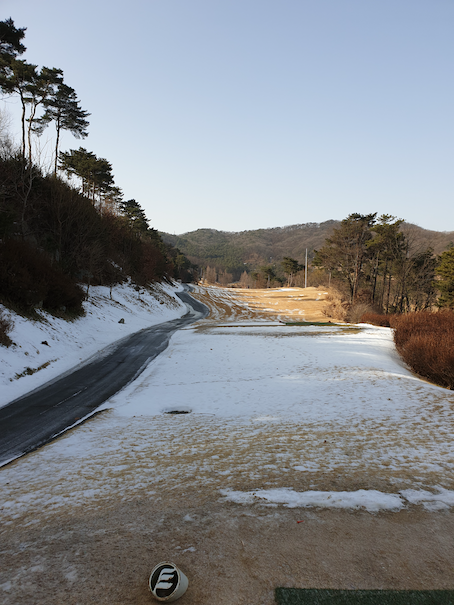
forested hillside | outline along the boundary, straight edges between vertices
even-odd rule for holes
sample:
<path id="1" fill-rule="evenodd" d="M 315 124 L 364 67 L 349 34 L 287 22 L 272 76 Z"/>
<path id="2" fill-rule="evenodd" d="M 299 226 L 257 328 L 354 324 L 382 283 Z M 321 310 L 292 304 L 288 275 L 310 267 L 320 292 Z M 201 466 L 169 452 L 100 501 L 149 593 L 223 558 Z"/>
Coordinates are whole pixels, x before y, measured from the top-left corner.
<path id="1" fill-rule="evenodd" d="M 285 257 L 292 257 L 304 265 L 306 247 L 308 251 L 308 260 L 310 265 L 314 257 L 314 251 L 320 249 L 324 244 L 326 239 L 332 235 L 334 228 L 340 226 L 340 221 L 332 220 L 320 223 L 309 223 L 280 227 L 239 232 L 227 232 L 210 229 L 201 229 L 180 235 L 161 233 L 163 240 L 177 247 L 194 263 L 202 269 L 208 266 L 216 269 L 218 274 L 225 272 L 231 274 L 233 282 L 238 280 L 245 269 L 249 272 L 258 271 L 262 266 L 275 265 L 277 270 Z M 404 222 L 401 226 L 402 232 L 406 233 L 418 249 L 425 250 L 432 248 L 435 255 L 440 254 L 454 242 L 454 232 L 435 232 Z"/>
<path id="2" fill-rule="evenodd" d="M 109 285 L 131 280 L 139 287 L 158 281 L 173 278 L 192 280 L 194 267 L 175 247 L 163 242 L 157 231 L 150 226 L 140 203 L 133 199 L 124 200 L 122 191 L 115 183 L 112 166 L 108 160 L 82 148 L 61 153 L 59 146 L 61 130 L 68 130 L 78 139 L 88 136 L 89 113 L 81 108 L 76 92 L 64 82 L 63 70 L 55 68 L 38 67 L 19 58 L 26 49 L 23 43 L 26 28 L 17 28 L 11 18 L 0 23 L 0 91 L 4 97 L 18 97 L 22 108 L 20 122 L 22 139 L 17 143 L 10 138 L 4 120 L 0 119 L 0 303 L 27 313 L 38 307 L 54 312 L 76 314 L 82 311 L 81 303 L 91 284 Z M 54 159 L 50 170 L 40 165 L 35 143 L 44 130 L 52 124 L 55 129 Z"/>
<path id="3" fill-rule="evenodd" d="M 291 256 L 303 262 L 305 257 L 305 251 L 308 247 L 309 258 L 313 258 L 313 251 L 322 245 L 339 221 L 328 221 L 323 223 L 311 223 L 266 229 L 262 229 L 239 232 L 225 232 L 212 229 L 202 229 L 181 235 L 171 235 L 167 233 L 161 233 L 163 240 L 176 246 L 193 262 L 202 268 L 208 266 L 214 267 L 219 272 L 226 271 L 233 274 L 233 279 L 237 280 L 245 269 L 252 271 L 263 265 L 271 263 L 278 263 L 286 256 Z"/>

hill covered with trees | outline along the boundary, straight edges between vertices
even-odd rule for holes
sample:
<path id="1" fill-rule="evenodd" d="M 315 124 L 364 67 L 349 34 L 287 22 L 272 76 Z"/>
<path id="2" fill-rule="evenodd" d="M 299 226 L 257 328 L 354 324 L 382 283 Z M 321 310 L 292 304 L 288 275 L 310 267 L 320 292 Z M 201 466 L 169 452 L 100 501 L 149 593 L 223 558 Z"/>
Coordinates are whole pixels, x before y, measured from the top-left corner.
<path id="1" fill-rule="evenodd" d="M 259 269 L 261 265 L 278 264 L 286 256 L 291 256 L 304 262 L 306 247 L 309 252 L 309 258 L 312 258 L 314 249 L 320 247 L 339 221 L 328 221 L 323 223 L 311 223 L 265 229 L 252 230 L 239 232 L 227 232 L 210 229 L 201 229 L 181 235 L 173 235 L 166 233 L 161 233 L 163 240 L 176 246 L 193 262 L 203 268 L 208 266 L 214 267 L 219 274 L 223 272 L 231 273 L 234 281 L 238 280 L 245 269 L 249 272 Z"/>
<path id="2" fill-rule="evenodd" d="M 194 267 L 178 249 L 163 241 L 158 232 L 151 227 L 139 202 L 133 199 L 124 200 L 122 191 L 115 183 L 112 166 L 108 160 L 82 148 L 61 152 L 59 146 L 61 130 L 67 130 L 77 138 L 85 138 L 88 133 L 88 112 L 82 109 L 75 91 L 64 82 L 63 70 L 55 68 L 38 67 L 20 58 L 26 49 L 23 43 L 26 28 L 16 28 L 11 18 L 0 23 L 0 91 L 4 97 L 18 97 L 21 107 L 21 139 L 18 144 L 11 140 L 4 124 L 0 119 L 0 303 L 27 313 L 38 307 L 54 312 L 76 314 L 82 311 L 82 302 L 91 284 L 113 285 L 130 279 L 139 287 L 157 281 L 176 278 L 188 281 L 193 277 Z M 34 142 L 51 123 L 55 128 L 54 158 L 51 172 L 45 170 L 34 156 Z"/>
<path id="3" fill-rule="evenodd" d="M 330 220 L 320 223 L 307 223 L 281 227 L 235 232 L 227 232 L 210 229 L 201 229 L 180 235 L 161 233 L 163 241 L 178 247 L 191 261 L 199 266 L 202 272 L 208 267 L 215 272 L 219 281 L 227 281 L 223 277 L 230 277 L 229 281 L 238 281 L 245 271 L 250 275 L 256 275 L 272 267 L 275 276 L 286 282 L 287 277 L 282 265 L 283 259 L 289 257 L 299 262 L 302 267 L 305 263 L 306 248 L 308 252 L 308 265 L 312 267 L 316 251 L 321 249 L 327 240 L 340 225 L 341 221 Z M 454 232 L 438 232 L 424 229 L 406 222 L 400 222 L 400 230 L 411 242 L 411 248 L 421 252 L 431 248 L 434 255 L 438 255 L 451 246 L 454 241 Z"/>

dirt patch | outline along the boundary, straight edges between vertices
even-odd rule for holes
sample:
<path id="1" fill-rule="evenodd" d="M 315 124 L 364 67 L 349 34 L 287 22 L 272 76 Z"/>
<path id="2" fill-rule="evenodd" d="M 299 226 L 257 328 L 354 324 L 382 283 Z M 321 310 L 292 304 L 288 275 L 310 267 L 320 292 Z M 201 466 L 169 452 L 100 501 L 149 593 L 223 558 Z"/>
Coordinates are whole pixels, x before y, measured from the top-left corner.
<path id="1" fill-rule="evenodd" d="M 171 497 L 159 502 L 144 498 L 121 504 L 112 503 L 107 509 L 71 517 L 59 515 L 43 526 L 14 527 L 2 534 L 2 564 L 0 574 L 0 594 L 5 605 L 29 603 L 50 605 L 65 604 L 147 605 L 154 602 L 148 590 L 147 581 L 153 566 L 164 559 L 175 562 L 189 578 L 189 590 L 178 602 L 182 605 L 270 605 L 274 603 L 273 591 L 276 586 L 323 588 L 345 588 L 444 589 L 453 587 L 454 519 L 452 514 L 415 511 L 374 515 L 363 512 L 270 508 L 258 506 L 242 506 L 205 499 L 195 492 L 187 492 L 183 486 Z"/>
<path id="2" fill-rule="evenodd" d="M 448 511 L 429 512 L 411 505 L 399 512 L 372 514 L 363 511 L 290 508 L 257 500 L 254 504 L 236 505 L 220 495 L 219 487 L 246 491 L 260 487 L 352 491 L 366 488 L 396 493 L 400 488 L 414 485 L 414 474 L 403 465 L 393 472 L 378 466 L 372 470 L 366 445 L 376 440 L 379 432 L 383 452 L 392 450 L 392 442 L 376 428 L 357 437 L 326 430 L 311 437 L 306 427 L 278 425 L 261 430 L 247 425 L 216 428 L 216 421 L 191 419 L 192 414 L 134 420 L 136 430 L 121 431 L 135 438 L 124 442 L 124 454 L 117 461 L 107 451 L 105 463 L 98 459 L 91 465 L 82 459 L 77 476 L 54 478 L 55 470 L 49 463 L 49 476 L 36 477 L 36 483 L 13 487 L 24 492 L 26 510 L 7 515 L 8 496 L 3 510 L 4 522 L 0 532 L 0 594 L 3 605 L 42 604 L 144 605 L 154 603 L 146 584 L 153 565 L 165 560 L 174 561 L 189 578 L 189 588 L 180 605 L 272 605 L 274 587 L 434 589 L 453 588 L 454 515 Z M 140 451 L 137 446 L 143 438 L 139 430 L 168 436 L 163 444 L 154 439 L 149 451 Z M 296 462 L 315 465 L 312 470 L 296 473 L 289 470 Z M 39 451 L 27 457 L 30 464 L 41 455 Z M 20 494 L 10 493 L 11 500 L 20 501 Z M 301 456 L 306 449 L 311 458 L 305 461 Z M 335 469 L 329 468 L 334 460 L 340 462 Z M 309 440 L 309 449 L 298 445 Z M 20 466 L 27 462 L 23 459 L 12 465 Z M 90 433 L 89 423 L 81 430 Z M 80 498 L 73 494 L 78 485 Z M 110 489 L 102 492 L 101 483 Z"/>

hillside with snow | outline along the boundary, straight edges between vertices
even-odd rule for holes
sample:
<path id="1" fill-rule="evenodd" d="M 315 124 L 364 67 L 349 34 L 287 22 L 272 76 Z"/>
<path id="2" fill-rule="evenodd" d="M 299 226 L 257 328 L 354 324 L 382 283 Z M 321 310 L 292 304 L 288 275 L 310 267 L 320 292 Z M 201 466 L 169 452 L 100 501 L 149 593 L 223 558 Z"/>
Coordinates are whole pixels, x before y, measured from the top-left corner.
<path id="1" fill-rule="evenodd" d="M 181 287 L 168 284 L 156 284 L 151 288 L 138 288 L 129 283 L 110 288 L 99 286 L 91 287 L 87 300 L 83 303 L 85 315 L 70 321 L 64 320 L 38 309 L 39 320 L 32 320 L 11 311 L 0 305 L 0 309 L 12 320 L 14 327 L 10 334 L 13 344 L 9 347 L 0 346 L 0 387 L 0 407 L 87 361 L 94 355 L 100 355 L 105 348 L 117 341 L 144 328 L 179 317 L 186 312 L 186 307 L 175 294 Z"/>

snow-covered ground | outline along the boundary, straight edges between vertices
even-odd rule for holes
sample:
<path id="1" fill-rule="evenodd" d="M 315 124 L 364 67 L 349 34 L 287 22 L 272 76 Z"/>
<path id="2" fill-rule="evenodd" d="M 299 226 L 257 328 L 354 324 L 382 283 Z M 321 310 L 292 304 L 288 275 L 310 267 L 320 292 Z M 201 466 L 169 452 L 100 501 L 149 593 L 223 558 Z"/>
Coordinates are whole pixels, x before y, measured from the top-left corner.
<path id="1" fill-rule="evenodd" d="M 186 307 L 174 293 L 182 287 L 160 284 L 155 285 L 152 290 L 136 289 L 129 284 L 114 286 L 111 293 L 110 288 L 99 286 L 90 288 L 89 297 L 84 303 L 85 316 L 69 322 L 52 316 L 42 311 L 38 311 L 42 321 L 31 321 L 7 310 L 0 304 L 0 309 L 13 320 L 14 328 L 9 336 L 15 344 L 9 347 L 0 347 L 0 407 L 84 362 L 112 343 L 144 328 L 182 316 L 186 311 Z M 118 323 L 122 318 L 125 323 Z"/>
<path id="2" fill-rule="evenodd" d="M 248 318 L 222 324 L 222 318 L 202 320 L 172 336 L 170 346 L 131 384 L 104 404 L 104 413 L 50 444 L 0 470 L 3 521 L 28 523 L 73 507 L 93 508 L 139 497 L 158 499 L 181 497 L 191 491 L 211 499 L 264 506 L 303 506 L 362 508 L 373 512 L 420 505 L 429 510 L 442 510 L 454 506 L 454 393 L 419 380 L 406 369 L 394 350 L 391 329 L 368 326 L 303 326 L 263 325 L 263 318 L 255 323 L 249 313 Z M 231 292 L 218 291 L 219 306 L 240 305 Z M 167 414 L 172 411 L 189 412 L 185 414 Z"/>

